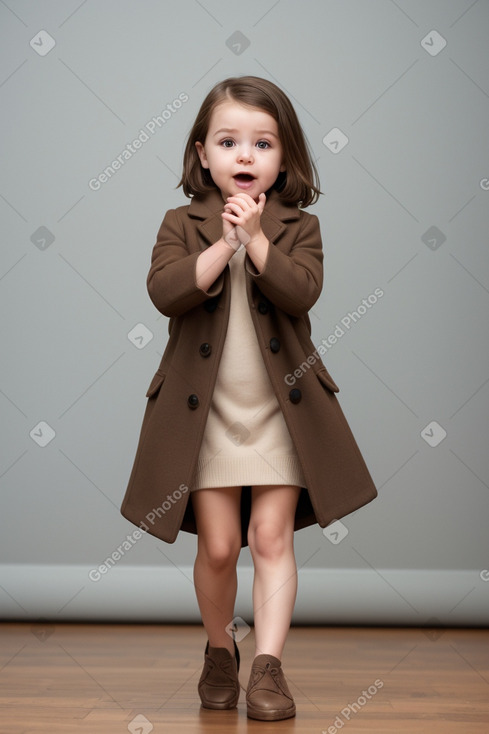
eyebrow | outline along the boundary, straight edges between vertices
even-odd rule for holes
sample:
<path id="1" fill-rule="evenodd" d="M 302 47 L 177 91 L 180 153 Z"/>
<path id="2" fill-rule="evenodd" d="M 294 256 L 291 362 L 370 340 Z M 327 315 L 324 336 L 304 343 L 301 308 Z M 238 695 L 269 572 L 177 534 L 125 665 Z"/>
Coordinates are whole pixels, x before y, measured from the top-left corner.
<path id="1" fill-rule="evenodd" d="M 214 135 L 215 136 L 222 133 L 236 133 L 240 131 L 236 129 L 223 128 L 215 132 Z M 276 134 L 269 130 L 257 130 L 256 133 L 260 135 L 265 134 L 274 137 L 278 139 L 278 137 Z"/>

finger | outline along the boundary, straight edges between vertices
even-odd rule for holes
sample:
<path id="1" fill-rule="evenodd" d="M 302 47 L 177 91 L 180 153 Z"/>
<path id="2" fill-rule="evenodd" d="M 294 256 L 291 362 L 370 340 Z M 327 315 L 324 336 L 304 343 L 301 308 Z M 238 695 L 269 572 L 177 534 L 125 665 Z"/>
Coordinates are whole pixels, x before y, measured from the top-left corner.
<path id="1" fill-rule="evenodd" d="M 225 212 L 226 211 L 244 211 L 244 209 L 243 205 L 235 201 L 230 201 L 229 199 L 224 207 Z"/>
<path id="2" fill-rule="evenodd" d="M 223 219 L 235 225 L 241 223 L 242 221 L 240 217 L 231 213 L 223 212 L 221 215 Z"/>
<path id="3" fill-rule="evenodd" d="M 245 212 L 245 208 L 241 205 L 235 202 L 228 202 L 224 208 L 224 211 L 228 211 L 229 213 L 233 213 L 237 215 L 241 215 Z"/>
<path id="4" fill-rule="evenodd" d="M 266 202 L 266 197 L 265 193 L 260 193 L 257 204 L 260 214 L 263 212 Z"/>
<path id="5" fill-rule="evenodd" d="M 240 206 L 244 209 L 251 205 L 254 205 L 254 201 L 248 195 L 244 194 L 239 194 L 235 196 L 228 197 L 227 201 L 234 203 Z"/>
<path id="6" fill-rule="evenodd" d="M 253 206 L 255 203 L 254 198 L 249 195 L 243 192 L 241 192 L 235 195 L 235 197 L 240 199 L 247 204 Z"/>
<path id="7" fill-rule="evenodd" d="M 227 198 L 229 199 L 232 198 L 253 201 L 252 197 L 247 194 L 244 192 L 240 192 Z"/>

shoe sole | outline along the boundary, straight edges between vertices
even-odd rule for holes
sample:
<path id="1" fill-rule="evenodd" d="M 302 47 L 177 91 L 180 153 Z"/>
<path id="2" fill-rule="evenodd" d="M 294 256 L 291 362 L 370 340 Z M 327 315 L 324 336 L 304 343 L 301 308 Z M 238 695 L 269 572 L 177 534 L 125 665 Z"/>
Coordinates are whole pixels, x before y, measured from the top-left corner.
<path id="1" fill-rule="evenodd" d="M 211 704 L 213 705 L 206 704 L 202 702 L 201 704 L 202 708 L 210 710 L 229 710 L 234 709 L 237 707 L 237 703 L 228 705 L 229 704 Z"/>
<path id="2" fill-rule="evenodd" d="M 201 697 L 201 704 L 203 708 L 215 710 L 219 710 L 232 709 L 237 707 L 239 696 L 229 702 L 219 703 L 209 702 L 211 701 L 204 701 Z"/>
<path id="3" fill-rule="evenodd" d="M 256 720 L 273 721 L 290 718 L 296 716 L 296 709 L 295 705 L 285 710 L 264 710 L 256 709 L 248 705 L 247 708 L 247 717 Z"/>

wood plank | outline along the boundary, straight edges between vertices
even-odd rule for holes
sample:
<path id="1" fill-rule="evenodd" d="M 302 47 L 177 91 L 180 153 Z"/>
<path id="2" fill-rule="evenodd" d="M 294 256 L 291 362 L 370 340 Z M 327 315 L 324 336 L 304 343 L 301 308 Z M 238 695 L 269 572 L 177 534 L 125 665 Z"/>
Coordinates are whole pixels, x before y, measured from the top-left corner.
<path id="1" fill-rule="evenodd" d="M 197 691 L 206 637 L 202 626 L 42 623 L 5 623 L 0 626 L 0 732 L 68 734 L 74 733 L 121 734 L 136 715 L 144 715 L 154 727 L 153 731 L 185 734 L 294 731 L 303 734 L 336 734 L 343 730 L 349 734 L 460 734 L 489 734 L 489 631 L 484 629 L 447 629 L 323 627 L 292 627 L 282 663 L 298 708 L 295 719 L 279 722 L 257 722 L 246 718 L 245 691 L 254 649 L 253 630 L 240 642 L 242 691 L 237 710 L 216 712 L 201 709 Z"/>

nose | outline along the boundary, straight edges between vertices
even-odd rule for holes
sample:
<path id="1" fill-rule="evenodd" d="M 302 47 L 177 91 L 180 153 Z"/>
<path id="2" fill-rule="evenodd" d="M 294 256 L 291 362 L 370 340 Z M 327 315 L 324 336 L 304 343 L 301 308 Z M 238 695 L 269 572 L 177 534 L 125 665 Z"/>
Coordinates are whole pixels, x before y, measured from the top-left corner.
<path id="1" fill-rule="evenodd" d="M 249 163 L 253 162 L 253 156 L 252 152 L 251 147 L 247 146 L 240 146 L 238 152 L 237 161 L 245 163 Z"/>

